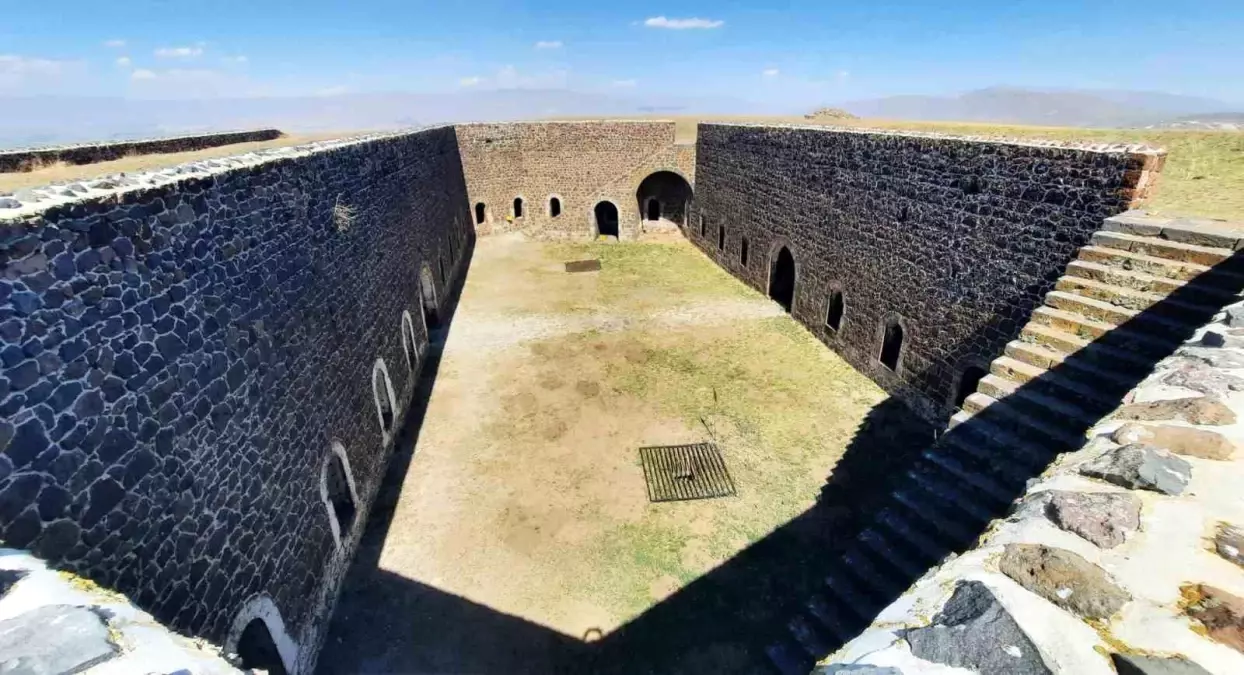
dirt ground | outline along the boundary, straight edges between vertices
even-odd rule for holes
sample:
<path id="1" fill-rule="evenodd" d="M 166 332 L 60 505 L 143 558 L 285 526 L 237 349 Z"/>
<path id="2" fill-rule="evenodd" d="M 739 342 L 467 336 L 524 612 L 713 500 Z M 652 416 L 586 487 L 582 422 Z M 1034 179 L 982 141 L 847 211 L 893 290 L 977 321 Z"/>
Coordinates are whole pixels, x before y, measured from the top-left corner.
<path id="1" fill-rule="evenodd" d="M 320 672 L 487 672 L 470 648 L 528 653 L 530 640 L 573 643 L 603 638 L 812 507 L 845 449 L 884 394 L 764 298 L 723 272 L 687 243 L 552 244 L 506 235 L 480 239 L 441 356 L 408 466 L 397 463 L 391 516 L 381 515 L 346 583 Z M 714 440 L 720 445 L 739 494 L 730 498 L 654 504 L 648 502 L 638 447 Z M 562 262 L 599 257 L 602 271 L 568 275 Z M 511 672 L 540 672 L 538 665 L 510 663 Z M 445 633 L 472 632 L 466 643 Z"/>

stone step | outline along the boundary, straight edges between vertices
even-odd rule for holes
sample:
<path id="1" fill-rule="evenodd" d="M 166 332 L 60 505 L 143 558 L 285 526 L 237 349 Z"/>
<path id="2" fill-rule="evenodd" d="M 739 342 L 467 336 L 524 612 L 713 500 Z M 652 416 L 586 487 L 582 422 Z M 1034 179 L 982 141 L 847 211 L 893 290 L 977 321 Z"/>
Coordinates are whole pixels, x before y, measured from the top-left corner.
<path id="1" fill-rule="evenodd" d="M 1056 282 L 1055 290 L 1081 296 L 1131 310 L 1201 325 L 1208 321 L 1222 305 L 1202 304 L 1169 297 L 1163 294 L 1141 291 L 1092 280 L 1071 276 L 1064 276 Z"/>
<path id="2" fill-rule="evenodd" d="M 891 566 L 903 577 L 910 580 L 919 579 L 932 565 L 932 561 L 925 561 L 914 558 L 898 544 L 891 542 L 885 532 L 876 525 L 860 533 L 857 538 L 863 545 L 867 546 L 873 558 L 880 560 Z"/>
<path id="3" fill-rule="evenodd" d="M 906 591 L 910 584 L 910 580 L 905 578 L 894 568 L 868 555 L 866 546 L 860 545 L 852 548 L 844 557 L 843 561 L 845 565 L 855 577 L 861 580 L 863 588 L 879 602 L 881 607 L 887 606 L 896 598 Z"/>
<path id="4" fill-rule="evenodd" d="M 1182 332 L 1173 335 L 1162 331 L 1142 331 L 1134 329 L 1130 326 L 1120 327 L 1090 318 L 1078 313 L 1052 307 L 1044 306 L 1034 310 L 1031 323 L 1042 325 L 1076 338 L 1076 343 L 1057 343 L 1044 339 L 1051 336 L 1028 331 L 1026 326 L 1020 333 L 1068 353 L 1078 351 L 1091 343 L 1101 342 L 1110 346 L 1159 359 L 1169 355 L 1184 339 Z"/>
<path id="5" fill-rule="evenodd" d="M 852 614 L 845 615 L 836 605 L 818 593 L 812 596 L 805 604 L 805 609 L 809 615 L 824 632 L 838 642 L 839 646 L 854 638 L 862 628 L 861 621 Z"/>
<path id="6" fill-rule="evenodd" d="M 973 466 L 968 466 L 949 455 L 937 445 L 924 451 L 921 455 L 938 467 L 950 477 L 961 481 L 981 491 L 980 497 L 987 497 L 996 506 L 1000 507 L 1009 504 L 1015 496 L 1012 491 L 1008 489 L 989 476 L 990 471 L 982 471 Z"/>
<path id="7" fill-rule="evenodd" d="M 1091 374 L 1095 372 L 1114 373 L 1118 381 L 1148 374 L 1153 369 L 1154 359 L 1135 352 L 1115 348 L 1104 341 L 1090 341 L 1058 329 L 1038 323 L 1031 322 L 1022 329 L 1020 339 L 1009 344 L 1007 354 L 1018 360 L 1049 368 L 1075 369 L 1076 378 L 1080 379 L 1083 374 Z"/>
<path id="8" fill-rule="evenodd" d="M 817 627 L 816 623 L 801 614 L 796 614 L 788 623 L 787 627 L 791 635 L 806 653 L 814 659 L 818 659 L 828 654 L 842 644 L 836 643 L 836 639 Z"/>
<path id="9" fill-rule="evenodd" d="M 1177 280 L 1186 281 L 1196 278 L 1209 271 L 1209 267 L 1192 263 L 1185 263 L 1114 248 L 1089 245 L 1080 248 L 1077 256 L 1078 260 L 1116 268 L 1125 271 L 1130 271 Z"/>
<path id="10" fill-rule="evenodd" d="M 975 417 L 984 416 L 984 420 L 994 426 L 1035 443 L 1053 448 L 1079 447 L 1082 443 L 1082 435 L 1070 433 L 1059 426 L 1047 422 L 1030 414 L 1026 408 L 1015 405 L 1006 400 L 1002 401 L 977 392 L 967 397 L 962 411 Z"/>
<path id="11" fill-rule="evenodd" d="M 897 546 L 904 547 L 923 563 L 931 567 L 941 564 L 950 551 L 945 545 L 926 535 L 923 527 L 916 527 L 909 518 L 903 515 L 903 509 L 895 507 L 886 507 L 877 517 L 877 523 L 895 536 L 887 538 Z"/>
<path id="12" fill-rule="evenodd" d="M 975 467 L 987 467 L 989 473 L 997 482 L 1005 487 L 1022 487 L 1033 474 L 1033 468 L 1039 464 L 1032 457 L 1016 457 L 1012 448 L 997 444 L 993 439 L 971 435 L 966 428 L 953 433 L 947 432 L 939 439 L 939 445 L 945 448 L 946 452 L 951 453 L 962 459 L 970 458 L 969 462 Z"/>
<path id="13" fill-rule="evenodd" d="M 863 581 L 848 571 L 845 563 L 840 561 L 824 580 L 827 598 L 864 625 L 868 625 L 876 614 L 882 607 L 881 601 L 873 595 L 877 591 L 865 590 Z"/>
<path id="14" fill-rule="evenodd" d="M 1233 250 L 1244 248 L 1244 223 L 1234 223 L 1204 219 L 1171 219 L 1140 212 L 1125 212 L 1104 220 L 1102 230 L 1141 236 L 1157 237 L 1179 242 Z"/>
<path id="15" fill-rule="evenodd" d="M 1026 413 L 1051 425 L 1075 423 L 1090 426 L 1098 421 L 1111 407 L 1100 403 L 1095 408 L 1090 409 L 1068 402 L 1060 397 L 1040 391 L 1034 386 L 1024 386 L 991 374 L 982 378 L 977 391 L 996 400 L 1004 400 L 1010 405 Z"/>
<path id="16" fill-rule="evenodd" d="M 781 675 L 807 675 L 817 661 L 803 649 L 792 636 L 771 644 L 765 648 L 766 655 L 776 670 Z"/>
<path id="17" fill-rule="evenodd" d="M 1175 261 L 1191 263 L 1210 267 L 1226 262 L 1228 267 L 1239 270 L 1239 262 L 1230 260 L 1234 252 L 1228 249 L 1176 242 L 1154 237 L 1140 236 L 1118 232 L 1099 231 L 1092 234 L 1091 243 L 1095 246 L 1117 249 Z"/>
<path id="18" fill-rule="evenodd" d="M 920 531 L 928 533 L 935 538 L 948 550 L 958 550 L 974 541 L 976 536 L 971 525 L 961 522 L 962 516 L 946 510 L 938 497 L 911 488 L 897 490 L 892 494 L 912 521 L 920 523 Z"/>
<path id="19" fill-rule="evenodd" d="M 1075 293 L 1055 290 L 1048 293 L 1045 299 L 1046 306 L 1074 313 L 1114 326 L 1120 326 L 1126 324 L 1128 328 L 1138 331 L 1150 331 L 1183 332 L 1189 335 L 1215 313 L 1211 310 L 1191 311 L 1176 315 L 1163 315 L 1156 311 L 1138 311 Z"/>
<path id="20" fill-rule="evenodd" d="M 1065 271 L 1067 276 L 1164 296 L 1177 293 L 1180 300 L 1191 303 L 1218 307 L 1233 302 L 1239 298 L 1239 294 L 1221 286 L 1207 284 L 1202 282 L 1189 283 L 1182 280 L 1140 272 L 1131 271 L 1117 267 L 1081 260 L 1072 260 Z"/>
<path id="21" fill-rule="evenodd" d="M 949 508 L 954 509 L 962 514 L 960 521 L 969 524 L 976 522 L 981 523 L 991 520 L 996 510 L 983 504 L 981 497 L 974 486 L 965 486 L 961 480 L 937 470 L 929 462 L 920 462 L 906 473 L 925 492 L 937 498 Z"/>
<path id="22" fill-rule="evenodd" d="M 1052 451 L 1046 446 L 1027 438 L 1022 438 L 1007 430 L 992 424 L 983 418 L 973 418 L 970 413 L 960 411 L 951 418 L 948 432 L 943 434 L 941 442 L 963 448 L 973 445 L 986 448 L 975 452 L 992 452 L 998 456 L 991 461 L 999 462 L 1008 461 L 1020 469 L 1011 473 L 1023 481 L 1027 481 L 1045 468 L 1053 457 Z"/>
<path id="23" fill-rule="evenodd" d="M 1078 371 L 1071 365 L 1058 367 L 1056 372 L 1004 355 L 991 362 L 990 374 L 1008 381 L 1084 407 L 1096 411 L 1108 411 L 1118 404 L 1120 396 L 1132 387 L 1132 379 L 1114 377 L 1097 369 L 1096 378 L 1082 371 Z M 998 397 L 988 391 L 984 391 L 989 395 Z"/>

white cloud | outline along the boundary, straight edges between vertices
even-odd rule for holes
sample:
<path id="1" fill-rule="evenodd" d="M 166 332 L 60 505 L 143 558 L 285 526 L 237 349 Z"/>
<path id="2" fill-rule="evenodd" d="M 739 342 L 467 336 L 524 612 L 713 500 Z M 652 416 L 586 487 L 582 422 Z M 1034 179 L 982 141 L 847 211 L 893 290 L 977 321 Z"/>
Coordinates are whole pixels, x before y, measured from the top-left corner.
<path id="1" fill-rule="evenodd" d="M 9 54 L 0 54 L 0 93 L 25 95 L 47 93 L 62 93 L 66 91 L 80 91 L 94 82 L 82 82 L 87 72 L 84 62 L 69 60 L 58 60 Z"/>
<path id="2" fill-rule="evenodd" d="M 482 82 L 482 78 L 477 76 L 471 76 L 459 79 L 459 85 L 463 87 L 472 87 L 477 85 Z"/>
<path id="3" fill-rule="evenodd" d="M 616 80 L 611 83 L 611 86 L 619 88 L 632 88 L 638 85 L 636 79 L 623 79 L 621 80 Z"/>
<path id="4" fill-rule="evenodd" d="M 155 80 L 158 76 L 155 72 L 147 69 L 137 69 L 132 72 L 130 76 L 132 80 Z"/>
<path id="5" fill-rule="evenodd" d="M 181 58 L 196 57 L 202 55 L 203 49 L 201 43 L 199 45 L 191 46 L 171 47 L 159 48 L 154 51 L 155 56 L 162 58 Z"/>
<path id="6" fill-rule="evenodd" d="M 691 29 L 713 29 L 718 28 L 724 25 L 724 20 L 714 20 L 698 18 L 675 19 L 671 19 L 664 16 L 650 17 L 644 21 L 644 25 L 648 27 L 678 30 Z"/>
<path id="7" fill-rule="evenodd" d="M 127 56 L 121 56 L 116 59 L 115 63 L 118 67 L 127 68 L 132 66 L 132 59 Z"/>
<path id="8" fill-rule="evenodd" d="M 776 77 L 780 74 L 780 70 L 776 68 L 766 69 L 762 72 L 763 76 L 768 77 Z"/>
<path id="9" fill-rule="evenodd" d="M 557 69 L 532 73 L 522 72 L 512 65 L 507 65 L 499 70 L 492 80 L 498 88 L 533 89 L 550 89 L 566 87 L 569 73 L 568 69 Z"/>
<path id="10" fill-rule="evenodd" d="M 110 48 L 122 48 L 126 46 L 126 41 L 122 39 L 111 39 L 104 42 L 103 45 Z"/>
<path id="11" fill-rule="evenodd" d="M 562 41 L 539 41 L 535 43 L 535 48 L 540 50 L 549 49 L 558 49 L 564 46 Z"/>
<path id="12" fill-rule="evenodd" d="M 849 80 L 851 75 L 849 71 L 845 70 L 839 70 L 835 75 L 835 79 L 840 83 L 844 83 Z"/>
<path id="13" fill-rule="evenodd" d="M 249 61 L 248 57 L 244 55 L 238 55 L 236 56 L 223 57 L 222 61 L 227 64 L 240 65 L 246 65 Z"/>

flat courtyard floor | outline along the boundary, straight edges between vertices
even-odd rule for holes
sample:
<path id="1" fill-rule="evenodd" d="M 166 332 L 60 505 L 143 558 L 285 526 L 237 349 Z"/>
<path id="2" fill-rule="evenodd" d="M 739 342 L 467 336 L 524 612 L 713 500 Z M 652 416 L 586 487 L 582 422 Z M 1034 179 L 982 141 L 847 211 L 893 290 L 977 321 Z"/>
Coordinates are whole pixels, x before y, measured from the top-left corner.
<path id="1" fill-rule="evenodd" d="M 765 298 L 727 274 L 684 241 L 574 244 L 533 242 L 514 234 L 480 238 L 433 373 L 425 373 L 423 410 L 411 412 L 413 420 L 344 588 L 320 663 L 320 672 L 451 673 L 580 671 L 566 662 L 659 614 L 684 611 L 688 621 L 704 621 L 736 611 L 696 585 L 745 558 L 739 554 L 812 512 L 840 460 L 887 396 Z M 716 440 L 737 488 L 737 497 L 649 504 L 638 447 Z M 715 645 L 698 645 L 695 654 L 663 654 L 652 662 L 745 673 L 754 665 L 755 649 L 732 648 L 728 634 Z M 566 273 L 564 261 L 598 257 L 600 272 Z M 763 593 L 759 587 L 730 589 L 726 596 Z M 644 662 L 644 655 L 628 648 L 621 658 Z M 751 585 L 746 573 L 722 584 Z M 817 522 L 837 517 L 832 507 Z"/>

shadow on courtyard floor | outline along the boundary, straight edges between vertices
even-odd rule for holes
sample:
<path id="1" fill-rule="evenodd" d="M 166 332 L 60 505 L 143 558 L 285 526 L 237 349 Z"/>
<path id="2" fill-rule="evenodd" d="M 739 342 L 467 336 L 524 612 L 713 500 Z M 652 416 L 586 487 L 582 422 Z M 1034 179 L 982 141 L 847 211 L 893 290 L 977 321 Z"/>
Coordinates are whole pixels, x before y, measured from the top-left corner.
<path id="1" fill-rule="evenodd" d="M 379 555 L 390 526 L 396 497 L 409 466 L 438 366 L 438 351 L 430 362 L 352 569 L 346 581 L 320 661 L 320 673 L 738 673 L 771 672 L 763 649 L 786 631 L 786 623 L 812 595 L 822 591 L 825 578 L 873 514 L 890 501 L 889 493 L 932 440 L 934 429 L 893 396 L 871 410 L 824 486 L 814 506 L 656 605 L 621 628 L 590 643 L 377 568 Z M 1209 322 L 1216 307 L 1205 305 L 1205 287 L 1238 292 L 1244 287 L 1244 255 L 1237 255 L 1126 322 L 1118 335 L 1108 334 L 1013 393 L 1016 397 L 1102 361 L 1105 347 L 1128 350 L 1138 361 L 1133 371 L 1110 384 L 1100 381 L 1096 387 L 1115 404 L 1198 326 Z M 1007 425 L 1001 408 L 995 404 L 948 434 L 974 434 L 991 425 Z M 1163 326 L 1158 349 L 1148 343 L 1143 354 L 1118 341 L 1130 329 L 1154 335 L 1154 326 Z M 1080 438 L 1097 419 L 1065 419 L 1058 427 L 1072 438 Z M 1079 443 L 1046 443 L 1053 454 L 1078 449 Z M 1184 328 L 1172 330 L 1166 321 L 1177 314 Z M 878 610 L 896 598 L 874 596 Z M 979 535 L 988 523 L 982 523 L 971 534 Z M 1013 496 L 1019 497 L 1024 486 L 1016 485 Z"/>

